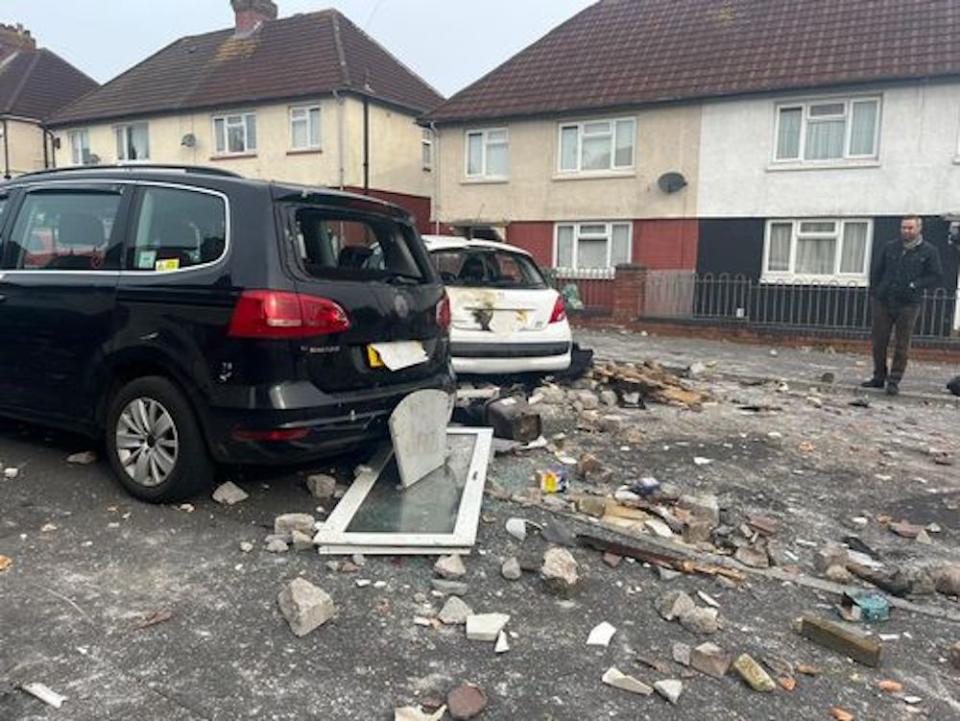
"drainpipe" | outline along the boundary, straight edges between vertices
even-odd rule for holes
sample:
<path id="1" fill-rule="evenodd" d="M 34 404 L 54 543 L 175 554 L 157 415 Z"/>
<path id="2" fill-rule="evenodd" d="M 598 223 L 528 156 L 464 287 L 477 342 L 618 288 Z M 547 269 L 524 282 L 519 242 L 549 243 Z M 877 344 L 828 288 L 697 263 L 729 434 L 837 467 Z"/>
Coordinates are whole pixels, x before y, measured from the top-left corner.
<path id="1" fill-rule="evenodd" d="M 57 168 L 56 159 L 56 136 L 44 123 L 40 126 L 43 136 L 44 168 Z M 48 138 L 49 140 L 49 154 L 48 151 Z"/>
<path id="2" fill-rule="evenodd" d="M 345 143 L 344 120 L 344 111 L 345 99 L 338 90 L 334 90 L 333 95 L 337 104 L 338 162 L 338 186 L 341 191 L 345 186 Z"/>
<path id="3" fill-rule="evenodd" d="M 370 169 L 369 116 L 369 98 L 364 94 L 363 101 L 363 183 L 364 193 L 367 194 L 370 187 L 369 179 L 370 175 Z"/>
<path id="4" fill-rule="evenodd" d="M 4 153 L 4 166 L 5 168 L 4 177 L 7 181 L 11 179 L 9 156 L 8 120 L 4 117 L 3 122 Z"/>
<path id="5" fill-rule="evenodd" d="M 440 137 L 435 122 L 431 121 L 429 125 L 431 136 L 433 150 L 434 196 L 434 233 L 440 235 L 440 223 L 439 218 L 441 207 L 441 166 Z"/>

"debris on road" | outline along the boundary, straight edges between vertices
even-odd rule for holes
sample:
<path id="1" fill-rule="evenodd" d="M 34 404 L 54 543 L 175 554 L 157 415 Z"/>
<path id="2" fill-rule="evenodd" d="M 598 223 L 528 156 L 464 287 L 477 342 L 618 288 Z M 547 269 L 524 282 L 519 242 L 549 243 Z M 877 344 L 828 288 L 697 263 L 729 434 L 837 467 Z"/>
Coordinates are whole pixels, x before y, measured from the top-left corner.
<path id="1" fill-rule="evenodd" d="M 602 675 L 602 682 L 608 685 L 621 690 L 640 695 L 649 696 L 654 692 L 654 689 L 634 677 L 625 674 L 615 667 L 611 667 Z"/>
<path id="2" fill-rule="evenodd" d="M 460 556 L 455 554 L 454 555 L 444 556 L 438 559 L 434 565 L 434 572 L 442 578 L 447 580 L 459 578 L 466 574 L 466 569 Z"/>
<path id="3" fill-rule="evenodd" d="M 323 474 L 314 474 L 308 476 L 306 480 L 306 487 L 313 497 L 319 500 L 328 501 L 335 496 L 337 486 L 337 482 L 335 478 L 329 475 Z"/>
<path id="4" fill-rule="evenodd" d="M 766 672 L 752 657 L 747 654 L 741 654 L 732 665 L 734 669 L 744 682 L 754 690 L 760 692 L 769 693 L 775 691 L 776 685 L 771 677 Z"/>
<path id="5" fill-rule="evenodd" d="M 214 501 L 221 504 L 231 506 L 241 502 L 249 498 L 249 494 L 231 481 L 227 481 L 216 488 L 212 496 Z"/>
<path id="6" fill-rule="evenodd" d="M 882 644 L 866 636 L 849 631 L 838 624 L 811 616 L 807 614 L 799 620 L 800 634 L 804 637 L 824 647 L 839 653 L 867 666 L 876 667 L 880 665 L 882 653 Z"/>
<path id="7" fill-rule="evenodd" d="M 682 379 L 655 363 L 649 361 L 639 365 L 608 362 L 594 368 L 593 377 L 609 386 L 620 394 L 639 393 L 641 398 L 646 401 L 689 408 L 699 408 L 711 398 L 707 393 L 690 388 Z"/>
<path id="8" fill-rule="evenodd" d="M 57 709 L 61 708 L 67 697 L 56 692 L 44 684 L 39 682 L 22 683 L 19 688 L 28 694 Z"/>
<path id="9" fill-rule="evenodd" d="M 457 596 L 449 596 L 437 617 L 442 624 L 447 625 L 465 625 L 469 616 L 473 615 L 472 609 L 463 601 Z"/>
<path id="10" fill-rule="evenodd" d="M 677 705 L 680 697 L 683 691 L 683 683 L 679 680 L 671 679 L 656 681 L 653 686 L 656 692 L 673 705 Z"/>
<path id="11" fill-rule="evenodd" d="M 714 643 L 706 642 L 693 649 L 690 655 L 690 666 L 697 671 L 716 678 L 721 678 L 726 675 L 732 661 L 731 656 Z"/>
<path id="12" fill-rule="evenodd" d="M 160 610 L 148 613 L 142 622 L 136 626 L 136 630 L 141 630 L 163 623 L 172 619 L 174 614 L 168 610 Z"/>
<path id="13" fill-rule="evenodd" d="M 495 646 L 495 654 L 502 654 L 508 652 L 510 648 L 507 635 L 505 632 L 501 631 L 497 639 Z"/>
<path id="14" fill-rule="evenodd" d="M 69 455 L 66 459 L 67 463 L 79 465 L 89 465 L 95 463 L 98 459 L 97 454 L 93 451 L 83 451 L 85 452 L 80 452 Z"/>
<path id="15" fill-rule="evenodd" d="M 4 572 L 13 566 L 13 560 L 9 557 L 4 555 L 0 555 L 0 572 Z"/>
<path id="16" fill-rule="evenodd" d="M 328 621 L 336 615 L 337 610 L 332 599 L 326 592 L 302 578 L 296 578 L 285 586 L 278 595 L 278 603 L 281 613 L 287 621 L 292 632 L 299 637 L 305 636 Z"/>
<path id="17" fill-rule="evenodd" d="M 19 475 L 20 469 L 16 467 L 8 467 L 4 469 L 3 475 L 6 480 L 12 480 L 16 479 Z"/>
<path id="18" fill-rule="evenodd" d="M 514 581 L 521 579 L 522 574 L 522 570 L 518 561 L 515 557 L 511 557 L 504 562 L 501 567 L 501 574 L 505 580 Z"/>
<path id="19" fill-rule="evenodd" d="M 289 537 L 292 531 L 296 530 L 304 534 L 311 535 L 314 531 L 316 521 L 312 515 L 300 513 L 290 513 L 277 516 L 274 521 L 274 535 L 282 537 Z"/>
<path id="20" fill-rule="evenodd" d="M 474 685 L 464 684 L 452 690 L 447 697 L 447 707 L 451 717 L 457 721 L 466 721 L 480 715 L 488 705 L 488 699 L 483 690 Z"/>
<path id="21" fill-rule="evenodd" d="M 567 598 L 579 583 L 579 565 L 570 552 L 563 548 L 549 548 L 544 555 L 541 574 L 550 590 L 561 597 Z"/>
<path id="22" fill-rule="evenodd" d="M 424 711 L 422 707 L 410 707 L 395 708 L 394 715 L 394 721 L 441 721 L 447 710 L 447 706 L 442 706 L 432 713 Z"/>
<path id="23" fill-rule="evenodd" d="M 588 637 L 586 644 L 588 646 L 600 646 L 606 648 L 609 644 L 617 629 L 606 621 L 604 621 L 592 629 Z"/>
<path id="24" fill-rule="evenodd" d="M 476 614 L 468 616 L 466 620 L 466 634 L 469 641 L 496 642 L 501 632 L 510 619 L 510 615 L 499 613 L 488 613 L 484 614 Z"/>

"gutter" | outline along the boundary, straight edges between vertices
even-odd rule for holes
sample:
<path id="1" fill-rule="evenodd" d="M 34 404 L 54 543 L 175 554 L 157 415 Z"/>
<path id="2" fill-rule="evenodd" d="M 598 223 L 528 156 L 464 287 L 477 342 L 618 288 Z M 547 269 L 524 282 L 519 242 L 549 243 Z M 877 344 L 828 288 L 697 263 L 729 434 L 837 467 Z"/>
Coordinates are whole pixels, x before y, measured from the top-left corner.
<path id="1" fill-rule="evenodd" d="M 365 94 L 363 97 L 363 183 L 364 193 L 367 194 L 370 188 L 370 150 L 369 117 L 369 99 Z"/>

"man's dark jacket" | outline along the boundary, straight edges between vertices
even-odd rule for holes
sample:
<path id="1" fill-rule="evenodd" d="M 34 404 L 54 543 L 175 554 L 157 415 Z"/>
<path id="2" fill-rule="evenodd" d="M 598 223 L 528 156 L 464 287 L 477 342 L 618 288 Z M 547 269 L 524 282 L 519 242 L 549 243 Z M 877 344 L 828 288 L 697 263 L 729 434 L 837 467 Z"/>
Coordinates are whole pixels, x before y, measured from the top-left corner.
<path id="1" fill-rule="evenodd" d="M 901 307 L 920 304 L 922 300 L 924 291 L 936 287 L 941 283 L 943 271 L 938 250 L 928 242 L 924 241 L 912 249 L 905 250 L 902 241 L 898 239 L 887 243 L 874 259 L 870 279 L 871 295 L 888 306 Z"/>

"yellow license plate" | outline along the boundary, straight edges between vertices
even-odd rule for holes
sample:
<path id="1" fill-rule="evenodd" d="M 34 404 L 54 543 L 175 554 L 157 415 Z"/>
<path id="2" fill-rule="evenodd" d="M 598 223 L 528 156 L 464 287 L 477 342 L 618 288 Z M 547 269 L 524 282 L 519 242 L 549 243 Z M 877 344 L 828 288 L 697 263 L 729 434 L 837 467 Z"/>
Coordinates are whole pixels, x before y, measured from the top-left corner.
<path id="1" fill-rule="evenodd" d="M 379 353 L 372 345 L 367 345 L 367 354 L 368 362 L 371 368 L 383 368 L 385 365 Z"/>

